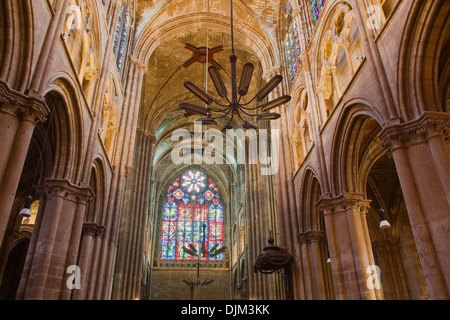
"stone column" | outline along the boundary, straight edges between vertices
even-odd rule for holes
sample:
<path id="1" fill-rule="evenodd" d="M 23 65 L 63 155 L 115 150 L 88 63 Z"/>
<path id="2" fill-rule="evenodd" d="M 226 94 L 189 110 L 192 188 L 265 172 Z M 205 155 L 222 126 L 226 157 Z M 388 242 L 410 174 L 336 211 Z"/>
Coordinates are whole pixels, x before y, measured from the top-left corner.
<path id="1" fill-rule="evenodd" d="M 2 145 L 2 151 L 0 154 L 0 184 L 6 169 L 9 157 L 13 144 L 16 133 L 18 128 L 19 122 L 18 110 L 20 109 L 20 105 L 16 100 L 5 97 L 0 99 L 0 134 Z"/>
<path id="2" fill-rule="evenodd" d="M 366 241 L 368 229 L 364 227 L 365 220 L 364 216 L 369 205 L 369 201 L 364 199 L 363 195 L 349 193 L 333 198 L 324 198 L 319 201 L 319 210 L 324 213 L 331 263 L 336 298 L 348 300 L 371 299 L 376 299 L 377 295 L 375 289 L 367 285 L 368 276 L 371 276 L 367 272 L 373 257 L 372 248 Z"/>
<path id="3" fill-rule="evenodd" d="M 85 222 L 82 227 L 82 237 L 80 251 L 78 259 L 78 263 L 81 273 L 81 289 L 74 292 L 71 299 L 78 300 L 85 300 L 90 298 L 88 295 L 95 283 L 95 268 L 97 259 L 94 256 L 96 240 L 103 237 L 105 227 L 94 223 Z"/>
<path id="4" fill-rule="evenodd" d="M 40 122 L 44 122 L 49 110 L 43 101 L 22 96 L 18 94 L 11 94 L 11 96 L 3 98 L 0 102 L 0 130 L 2 146 L 6 147 L 4 151 L 0 152 L 0 172 L 1 176 L 0 191 L 0 244 L 2 243 L 4 234 L 15 197 L 17 189 L 31 140 L 36 124 Z"/>
<path id="5" fill-rule="evenodd" d="M 314 299 L 319 300 L 326 300 L 325 279 L 324 274 L 325 270 L 325 266 L 323 266 L 322 252 L 320 246 L 323 239 L 325 235 L 323 231 L 309 231 L 307 234 L 310 250 L 311 262 L 314 272 L 313 271 L 312 276 L 314 287 Z"/>
<path id="6" fill-rule="evenodd" d="M 447 243 L 450 233 L 450 197 L 449 193 L 450 165 L 449 153 L 445 141 L 449 139 L 450 113 L 426 112 L 416 120 L 385 128 L 380 136 L 384 146 L 395 162 L 419 255 L 432 299 L 449 299 L 450 285 L 450 248 Z"/>
<path id="7" fill-rule="evenodd" d="M 306 290 L 306 298 L 312 300 L 326 300 L 325 277 L 324 273 L 326 269 L 323 265 L 322 259 L 322 255 L 320 247 L 321 242 L 324 238 L 325 235 L 323 231 L 307 231 L 309 232 L 300 233 L 298 237 L 301 247 L 301 252 L 303 267 L 305 271 L 303 279 Z"/>
<path id="8" fill-rule="evenodd" d="M 88 202 L 91 201 L 93 194 L 91 188 L 88 186 L 78 187 L 78 190 L 73 190 L 73 200 L 75 203 L 75 209 L 70 232 L 65 238 L 64 243 L 67 243 L 67 239 L 70 239 L 67 248 L 65 268 L 72 265 L 77 265 L 80 269 L 81 274 L 83 274 L 85 266 L 81 266 L 79 262 L 83 257 L 79 253 L 80 244 L 82 235 L 83 223 Z M 60 299 L 67 300 L 73 297 L 73 293 L 77 293 L 83 288 L 74 290 L 68 288 L 64 282 L 61 290 Z M 81 283 L 82 287 L 83 283 Z"/>
<path id="9" fill-rule="evenodd" d="M 44 210 L 39 212 L 40 226 L 34 230 L 35 236 L 31 240 L 18 294 L 18 299 L 55 299 L 69 299 L 71 294 L 66 285 L 66 278 L 67 267 L 76 263 L 81 233 L 81 227 L 86 206 L 86 199 L 90 189 L 73 185 L 68 180 L 49 179 L 41 190 L 45 195 L 45 203 Z"/>
<path id="10" fill-rule="evenodd" d="M 381 272 L 381 277 L 383 284 L 383 298 L 391 300 L 409 300 L 410 298 L 403 267 L 399 245 L 400 240 L 397 236 L 393 238 L 387 238 L 373 243 L 372 245 L 378 257 L 378 262 Z"/>

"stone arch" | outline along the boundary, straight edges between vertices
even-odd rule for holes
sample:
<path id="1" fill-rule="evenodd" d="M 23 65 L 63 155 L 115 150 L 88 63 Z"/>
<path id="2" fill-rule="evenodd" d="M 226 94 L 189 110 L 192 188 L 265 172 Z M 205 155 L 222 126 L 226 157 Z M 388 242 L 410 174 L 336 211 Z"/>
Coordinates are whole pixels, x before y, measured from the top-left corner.
<path id="1" fill-rule="evenodd" d="M 340 116 L 334 138 L 331 161 L 332 195 L 337 196 L 358 197 L 367 202 L 366 210 L 362 223 L 359 227 L 361 232 L 366 232 L 373 257 L 369 255 L 371 263 L 381 268 L 381 282 L 380 297 L 384 299 L 409 299 L 411 294 L 416 299 L 422 299 L 427 296 L 426 284 L 420 264 L 419 257 L 414 245 L 414 239 L 399 180 L 395 163 L 388 155 L 382 145 L 379 135 L 382 130 L 382 117 L 368 104 L 368 101 L 352 101 L 345 106 Z M 379 209 L 384 210 L 391 227 L 388 231 L 380 229 Z"/>
<path id="2" fill-rule="evenodd" d="M 0 7 L 0 80 L 6 82 L 13 89 L 19 92 L 23 92 L 26 89 L 32 70 L 31 66 L 33 57 L 33 51 L 34 37 L 31 31 L 34 24 L 33 14 L 32 1 L 19 1 L 7 0 L 1 2 Z"/>
<path id="3" fill-rule="evenodd" d="M 301 186 L 301 198 L 300 205 L 299 232 L 306 232 L 310 230 L 324 230 L 324 226 L 323 217 L 320 217 L 319 211 L 316 207 L 316 205 L 319 201 L 322 194 L 321 190 L 320 181 L 317 174 L 313 168 L 307 167 L 303 176 Z"/>
<path id="4" fill-rule="evenodd" d="M 326 300 L 334 299 L 334 292 L 332 280 L 331 270 L 327 262 L 328 252 L 327 236 L 323 212 L 319 209 L 318 204 L 321 198 L 322 194 L 320 183 L 317 174 L 313 168 L 307 167 L 305 170 L 300 188 L 301 192 L 299 227 L 300 258 L 298 258 L 303 270 L 304 274 L 301 281 L 297 286 L 303 286 L 308 289 L 305 291 L 306 299 L 313 300 Z"/>
<path id="5" fill-rule="evenodd" d="M 104 165 L 104 159 L 100 158 L 96 158 L 93 163 L 90 176 L 89 182 L 89 186 L 92 191 L 92 198 L 87 205 L 85 217 L 85 222 L 91 223 L 95 223 L 100 225 L 104 225 L 105 221 L 104 222 L 105 217 L 103 215 L 105 206 L 105 202 L 107 198 L 106 181 L 106 175 Z"/>
<path id="6" fill-rule="evenodd" d="M 52 119 L 51 137 L 50 141 L 53 148 L 54 160 L 54 164 L 51 176 L 53 178 L 71 179 L 75 180 L 80 176 L 82 168 L 82 152 L 84 144 L 83 139 L 83 131 L 81 111 L 79 106 L 76 102 L 77 98 L 75 91 L 66 78 L 56 78 L 49 86 L 45 94 L 45 98 L 50 107 L 51 115 L 48 117 Z"/>
<path id="7" fill-rule="evenodd" d="M 362 192 L 360 180 L 360 162 L 361 152 L 371 152 L 370 145 L 365 145 L 364 150 L 359 147 L 368 137 L 361 133 L 370 134 L 370 138 L 374 140 L 378 139 L 378 135 L 381 131 L 381 117 L 375 109 L 367 101 L 355 99 L 345 105 L 338 120 L 331 149 L 331 164 L 330 171 L 332 194 L 337 195 L 344 194 L 348 192 L 358 193 Z M 367 128 L 369 126 L 372 131 Z"/>
<path id="8" fill-rule="evenodd" d="M 439 87 L 440 101 L 442 105 L 442 112 L 450 112 L 450 38 L 444 45 L 441 53 L 439 65 L 439 76 L 438 81 Z"/>
<path id="9" fill-rule="evenodd" d="M 449 71 L 448 64 L 448 42 L 450 38 L 450 21 L 448 17 L 450 6 L 449 1 L 421 1 L 413 3 L 407 22 L 400 46 L 398 67 L 399 81 L 398 90 L 402 117 L 406 120 L 413 120 L 426 111 L 437 112 L 448 111 L 447 106 L 443 102 L 447 100 Z"/>
<path id="10" fill-rule="evenodd" d="M 161 36 L 169 39 L 188 26 L 199 29 L 205 26 L 209 21 L 209 27 L 212 31 L 217 30 L 229 29 L 229 18 L 226 16 L 221 16 L 217 14 L 210 14 L 209 20 L 205 8 L 198 7 L 199 12 L 194 12 L 178 17 L 172 17 L 169 21 L 167 16 L 157 13 L 145 26 L 138 34 L 134 49 L 134 56 L 146 64 L 153 52 L 159 44 Z M 279 64 L 278 56 L 278 51 L 273 39 L 261 25 L 254 13 L 244 4 L 239 1 L 235 3 L 235 31 L 236 41 L 240 39 L 255 51 L 261 62 L 264 70 L 268 69 L 275 65 Z M 164 6 L 165 10 L 170 6 L 176 6 L 181 1 L 173 1 Z M 257 25 L 258 31 L 254 30 Z M 195 15 L 195 20 L 191 15 Z"/>
<path id="11" fill-rule="evenodd" d="M 22 237 L 15 240 L 12 244 L 8 254 L 6 266 L 4 271 L 2 272 L 3 276 L 0 287 L 0 299 L 5 300 L 14 300 L 18 289 L 22 272 L 25 262 L 25 260 L 30 240 L 28 237 Z"/>

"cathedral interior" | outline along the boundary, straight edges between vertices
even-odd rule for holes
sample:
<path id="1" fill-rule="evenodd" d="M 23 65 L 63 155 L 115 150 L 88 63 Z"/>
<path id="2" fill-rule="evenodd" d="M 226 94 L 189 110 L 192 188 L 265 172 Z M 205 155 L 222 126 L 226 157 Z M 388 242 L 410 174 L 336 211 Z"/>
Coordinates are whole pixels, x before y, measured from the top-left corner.
<path id="1" fill-rule="evenodd" d="M 449 300 L 450 289 L 450 0 L 125 0 L 2 0 L 0 4 L 0 277 L 0 300 Z"/>

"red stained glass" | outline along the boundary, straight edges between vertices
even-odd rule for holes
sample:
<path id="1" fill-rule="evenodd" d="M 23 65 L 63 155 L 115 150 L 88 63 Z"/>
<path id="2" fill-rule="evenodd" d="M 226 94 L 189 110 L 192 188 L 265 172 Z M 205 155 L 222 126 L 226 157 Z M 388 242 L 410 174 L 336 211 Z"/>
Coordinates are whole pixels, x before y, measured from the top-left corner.
<path id="1" fill-rule="evenodd" d="M 162 217 L 161 250 L 160 254 L 162 259 L 191 259 L 194 257 L 184 251 L 183 247 L 191 249 L 194 247 L 200 259 L 220 260 L 224 257 L 223 253 L 219 255 L 211 257 L 208 248 L 219 248 L 223 246 L 223 208 L 221 203 L 219 191 L 213 181 L 202 172 L 198 170 L 189 170 L 176 179 L 169 187 L 167 193 L 166 203 L 163 208 Z"/>

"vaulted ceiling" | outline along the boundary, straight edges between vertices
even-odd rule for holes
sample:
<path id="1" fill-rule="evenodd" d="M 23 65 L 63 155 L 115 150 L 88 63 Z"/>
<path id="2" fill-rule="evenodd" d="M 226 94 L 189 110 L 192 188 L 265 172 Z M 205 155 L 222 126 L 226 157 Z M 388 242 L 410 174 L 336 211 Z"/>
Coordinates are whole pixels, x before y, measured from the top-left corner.
<path id="1" fill-rule="evenodd" d="M 196 60 L 194 47 L 198 48 L 203 47 L 213 48 L 221 46 L 224 50 L 217 50 L 212 57 L 223 69 L 221 74 L 229 88 L 230 72 L 229 56 L 231 52 L 231 35 L 230 0 L 137 0 L 135 4 L 136 32 L 133 55 L 147 64 L 147 71 L 144 77 L 141 100 L 139 125 L 140 129 L 156 137 L 154 160 L 155 166 L 165 168 L 164 171 L 171 171 L 171 160 L 169 154 L 174 145 L 170 135 L 175 129 L 184 128 L 192 131 L 195 116 L 186 118 L 178 105 L 184 101 L 202 105 L 182 84 L 189 79 L 213 96 L 217 97 L 215 89 L 207 72 L 207 65 Z M 233 0 L 234 41 L 236 53 L 238 57 L 237 72 L 239 77 L 244 64 L 250 61 L 255 67 L 248 97 L 252 97 L 264 83 L 263 74 L 265 70 L 280 64 L 277 40 L 277 24 L 280 1 L 256 0 Z M 222 126 L 214 126 L 220 130 Z"/>

